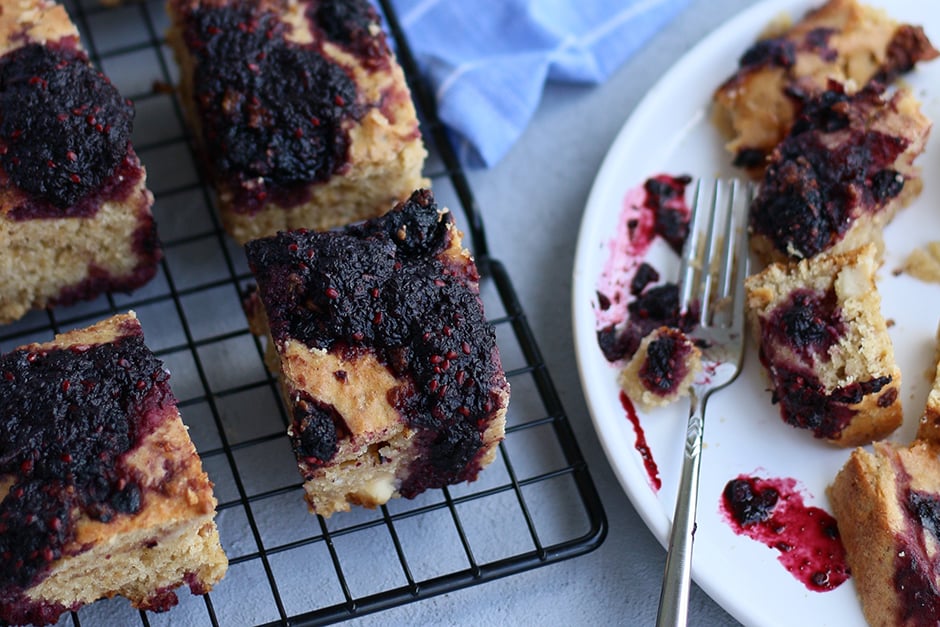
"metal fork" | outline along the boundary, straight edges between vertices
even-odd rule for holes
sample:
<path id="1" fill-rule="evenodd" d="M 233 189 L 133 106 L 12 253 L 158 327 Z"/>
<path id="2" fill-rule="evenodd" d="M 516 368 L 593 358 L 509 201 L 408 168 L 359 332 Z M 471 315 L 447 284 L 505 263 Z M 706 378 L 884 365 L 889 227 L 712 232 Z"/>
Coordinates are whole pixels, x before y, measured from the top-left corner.
<path id="1" fill-rule="evenodd" d="M 657 619 L 657 626 L 685 625 L 687 621 L 691 563 L 706 404 L 711 394 L 731 383 L 740 371 L 743 358 L 745 337 L 744 310 L 744 280 L 749 270 L 746 223 L 747 211 L 754 192 L 753 185 L 734 180 L 728 181 L 716 180 L 712 186 L 699 180 L 696 186 L 688 236 L 683 251 L 679 277 L 680 313 L 695 318 L 697 325 L 690 335 L 702 349 L 702 371 L 691 387 L 691 402 L 680 482 L 670 538 Z"/>

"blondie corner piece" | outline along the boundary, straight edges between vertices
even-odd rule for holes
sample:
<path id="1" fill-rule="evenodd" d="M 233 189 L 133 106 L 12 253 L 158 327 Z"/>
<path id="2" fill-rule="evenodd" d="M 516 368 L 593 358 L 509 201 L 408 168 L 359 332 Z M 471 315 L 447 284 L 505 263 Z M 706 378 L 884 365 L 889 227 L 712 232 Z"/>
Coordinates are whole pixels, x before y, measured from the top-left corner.
<path id="1" fill-rule="evenodd" d="M 177 604 L 174 588 L 186 584 L 194 594 L 204 594 L 225 575 L 227 565 L 214 520 L 216 503 L 210 481 L 182 422 L 162 364 L 145 345 L 141 328 L 133 312 L 57 336 L 53 342 L 26 345 L 0 357 L 0 622 L 45 624 L 55 622 L 62 613 L 102 598 L 123 595 L 137 608 L 162 611 Z"/>
<path id="2" fill-rule="evenodd" d="M 918 442 L 908 446 L 878 441 L 871 452 L 859 448 L 854 451 L 829 488 L 828 493 L 851 571 L 867 622 L 874 626 L 915 625 L 935 625 L 940 614 L 940 475 L 940 449 L 930 443 Z"/>
<path id="3" fill-rule="evenodd" d="M 862 445 L 884 438 L 902 423 L 902 405 L 900 395 L 901 373 L 895 361 L 893 347 L 880 307 L 881 299 L 873 279 L 877 267 L 875 246 L 869 246 L 839 255 L 822 254 L 796 263 L 776 263 L 746 280 L 748 312 L 759 348 L 760 359 L 770 377 L 773 403 L 779 403 L 782 417 L 788 424 L 811 431 L 817 437 L 842 447 Z"/>
<path id="4" fill-rule="evenodd" d="M 375 508 L 395 496 L 413 497 L 427 489 L 475 479 L 479 471 L 495 458 L 497 445 L 503 437 L 509 393 L 492 326 L 486 321 L 479 293 L 477 269 L 447 211 L 439 210 L 430 191 L 421 190 L 380 218 L 332 232 L 293 231 L 248 243 L 245 249 L 259 288 L 245 304 L 254 332 L 267 335 L 267 366 L 279 375 L 283 396 L 292 420 L 289 433 L 304 482 L 310 511 L 326 516 L 350 509 L 351 503 Z"/>
<path id="5" fill-rule="evenodd" d="M 92 67 L 79 42 L 79 35 L 63 7 L 47 0 L 6 0 L 0 8 L 0 200 L 0 324 L 16 320 L 30 310 L 93 298 L 106 291 L 131 291 L 153 278 L 161 254 L 151 210 L 153 197 L 146 187 L 146 175 L 130 141 L 134 110 L 104 75 Z"/>
<path id="6" fill-rule="evenodd" d="M 216 190 L 222 219 L 228 233 L 241 242 L 295 228 L 326 229 L 381 215 L 417 188 L 429 184 L 420 174 L 426 155 L 408 85 L 380 27 L 378 15 L 368 0 L 169 0 L 168 9 L 173 22 L 167 36 L 180 68 L 180 92 L 190 125 L 205 157 L 205 166 Z"/>
<path id="7" fill-rule="evenodd" d="M 829 0 L 805 14 L 799 21 L 791 25 L 782 20 L 774 22 L 755 44 L 742 54 L 737 71 L 718 88 L 714 95 L 714 119 L 729 138 L 727 147 L 734 157 L 734 163 L 758 178 L 766 166 L 766 158 L 787 134 L 806 103 L 828 89 L 831 80 L 859 90 L 874 82 L 887 85 L 922 61 L 934 59 L 938 54 L 920 26 L 898 23 L 882 10 L 870 7 L 852 0 Z"/>

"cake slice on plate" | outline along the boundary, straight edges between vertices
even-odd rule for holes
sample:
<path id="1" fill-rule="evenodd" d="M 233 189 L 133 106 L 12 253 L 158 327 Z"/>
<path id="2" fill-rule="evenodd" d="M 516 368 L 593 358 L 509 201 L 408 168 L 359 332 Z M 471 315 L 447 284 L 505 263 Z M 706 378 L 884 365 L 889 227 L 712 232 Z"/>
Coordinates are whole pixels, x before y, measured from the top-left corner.
<path id="1" fill-rule="evenodd" d="M 830 0 L 824 4 L 808 12 L 794 25 L 782 19 L 770 25 L 762 37 L 741 56 L 738 69 L 716 91 L 713 97 L 715 121 L 730 139 L 726 146 L 734 156 L 734 164 L 744 168 L 757 178 L 761 175 L 774 148 L 786 136 L 805 103 L 825 91 L 832 80 L 856 90 L 876 81 L 885 86 L 920 62 L 935 58 L 938 54 L 921 27 L 897 22 L 883 11 L 849 0 Z"/>
<path id="2" fill-rule="evenodd" d="M 918 441 L 908 447 L 879 441 L 871 452 L 857 448 L 835 478 L 828 491 L 854 582 L 868 623 L 872 625 L 935 625 L 940 614 L 940 450 L 933 444 Z"/>
<path id="3" fill-rule="evenodd" d="M 895 363 L 893 347 L 880 308 L 881 301 L 874 280 L 877 264 L 874 244 L 838 255 L 823 254 L 795 263 L 776 263 L 746 280 L 748 313 L 759 348 L 760 359 L 770 379 L 773 403 L 779 404 L 782 417 L 788 424 L 811 431 L 814 436 L 839 446 L 856 446 L 884 438 L 902 423 L 902 408 L 900 396 L 901 371 Z"/>

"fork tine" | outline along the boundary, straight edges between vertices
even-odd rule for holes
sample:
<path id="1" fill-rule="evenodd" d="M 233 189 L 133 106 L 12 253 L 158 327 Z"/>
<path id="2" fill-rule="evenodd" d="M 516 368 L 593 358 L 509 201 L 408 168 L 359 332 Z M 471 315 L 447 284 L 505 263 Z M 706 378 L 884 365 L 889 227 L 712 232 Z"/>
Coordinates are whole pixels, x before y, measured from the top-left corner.
<path id="1" fill-rule="evenodd" d="M 743 295 L 737 291 L 749 269 L 746 229 L 747 214 L 754 187 L 752 183 L 737 180 L 725 181 L 717 178 L 712 186 L 700 179 L 697 183 L 689 223 L 689 233 L 683 252 L 679 275 L 680 297 L 680 311 L 688 312 L 690 305 L 698 305 L 697 321 L 700 326 L 719 324 L 726 327 L 738 323 L 737 315 Z"/>
<path id="2" fill-rule="evenodd" d="M 699 325 L 709 324 L 712 310 L 712 302 L 713 272 L 712 261 L 715 256 L 715 250 L 720 244 L 719 240 L 723 231 L 716 226 L 724 212 L 721 211 L 723 198 L 722 187 L 722 181 L 718 179 L 714 182 L 709 209 L 709 219 L 707 233 L 705 237 L 706 247 L 704 254 L 698 262 L 699 270 L 698 294 L 699 314 Z"/>
<path id="3" fill-rule="evenodd" d="M 679 289 L 679 310 L 681 314 L 687 312 L 692 301 L 693 290 L 695 286 L 696 262 L 699 257 L 699 239 L 697 235 L 700 229 L 699 224 L 703 217 L 702 208 L 705 204 L 703 180 L 699 179 L 696 184 L 688 226 L 688 233 L 683 248 L 678 281 Z"/>
<path id="4" fill-rule="evenodd" d="M 745 314 L 744 302 L 745 298 L 745 278 L 750 274 L 750 255 L 747 228 L 747 224 L 750 206 L 756 193 L 756 185 L 751 182 L 745 183 L 742 203 L 744 207 L 737 213 L 739 225 L 735 230 L 738 241 L 736 256 L 738 260 L 738 265 L 734 283 L 734 304 L 732 318 L 732 328 L 743 330 Z"/>
<path id="5" fill-rule="evenodd" d="M 724 238 L 722 248 L 719 272 L 719 284 L 717 300 L 726 298 L 735 279 L 735 245 L 738 241 L 736 202 L 740 197 L 739 182 L 733 179 L 730 183 L 730 192 L 728 197 L 725 201 L 724 223 L 721 232 Z"/>

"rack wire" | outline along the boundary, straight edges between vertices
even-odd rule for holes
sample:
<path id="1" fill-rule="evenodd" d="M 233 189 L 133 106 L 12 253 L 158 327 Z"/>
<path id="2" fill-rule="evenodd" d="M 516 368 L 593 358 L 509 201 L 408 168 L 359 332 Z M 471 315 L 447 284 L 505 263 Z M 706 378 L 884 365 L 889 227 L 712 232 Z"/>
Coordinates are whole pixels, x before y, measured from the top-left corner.
<path id="1" fill-rule="evenodd" d="M 167 26 L 163 0 L 146 0 L 109 7 L 96 0 L 64 0 L 67 9 L 81 31 L 86 51 L 137 108 L 133 141 L 147 172 L 165 255 L 156 279 L 131 295 L 111 294 L 71 307 L 31 313 L 16 323 L 0 328 L 0 352 L 34 341 L 48 341 L 54 333 L 83 326 L 130 308 L 138 312 L 149 344 L 171 372 L 171 385 L 219 500 L 217 523 L 230 563 L 228 575 L 211 593 L 200 597 L 180 593 L 180 605 L 163 615 L 135 610 L 123 599 L 104 600 L 62 617 L 60 625 L 139 624 L 146 625 L 320 625 L 357 617 L 576 557 L 599 547 L 607 533 L 607 521 L 596 490 L 546 366 L 505 267 L 489 253 L 480 210 L 461 167 L 390 2 L 379 3 L 416 101 L 430 155 L 425 169 L 439 202 L 453 209 L 458 225 L 468 231 L 481 276 L 481 293 L 490 323 L 494 326 L 512 392 L 505 437 L 496 460 L 472 483 L 429 491 L 412 500 L 397 499 L 375 510 L 358 509 L 326 519 L 308 514 L 286 432 L 288 421 L 274 380 L 263 365 L 263 345 L 249 332 L 240 304 L 251 278 L 241 249 L 224 234 L 201 175 L 171 86 L 176 83 L 175 66 L 162 38 Z"/>

